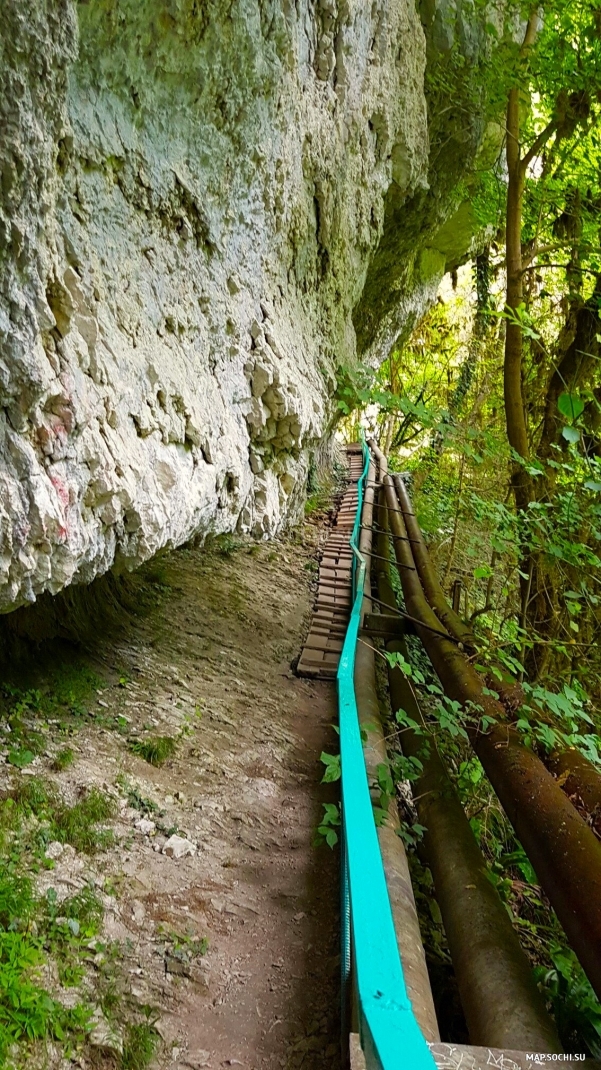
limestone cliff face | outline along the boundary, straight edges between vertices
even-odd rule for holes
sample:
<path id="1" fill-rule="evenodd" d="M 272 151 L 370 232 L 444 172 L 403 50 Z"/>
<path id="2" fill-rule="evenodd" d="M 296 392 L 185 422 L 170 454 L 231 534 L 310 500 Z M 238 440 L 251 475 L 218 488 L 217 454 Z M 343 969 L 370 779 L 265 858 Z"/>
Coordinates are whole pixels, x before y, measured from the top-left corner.
<path id="1" fill-rule="evenodd" d="M 415 269 L 416 241 L 411 278 L 382 280 L 381 249 L 401 248 L 397 215 L 428 192 L 429 140 L 424 78 L 427 43 L 413 0 L 85 0 L 5 0 L 0 15 L 0 609 L 5 611 L 76 582 L 87 582 L 113 565 L 133 567 L 166 545 L 178 545 L 197 532 L 235 530 L 271 534 L 301 506 L 309 456 L 331 419 L 337 366 L 355 360 L 357 325 L 372 359 L 383 355 L 392 335 L 423 309 L 444 269 L 444 255 Z"/>

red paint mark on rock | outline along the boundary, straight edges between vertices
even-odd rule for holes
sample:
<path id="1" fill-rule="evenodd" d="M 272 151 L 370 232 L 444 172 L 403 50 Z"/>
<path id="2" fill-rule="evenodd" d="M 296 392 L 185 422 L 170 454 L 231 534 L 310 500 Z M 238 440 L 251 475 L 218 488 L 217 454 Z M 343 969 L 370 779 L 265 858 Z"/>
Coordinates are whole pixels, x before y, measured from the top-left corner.
<path id="1" fill-rule="evenodd" d="M 58 541 L 65 541 L 69 534 L 69 527 L 67 515 L 67 511 L 70 501 L 69 488 L 67 484 L 62 478 L 55 474 L 51 474 L 50 479 L 55 490 L 63 513 L 62 521 L 58 526 L 57 531 Z"/>
<path id="2" fill-rule="evenodd" d="M 68 485 L 58 476 L 54 474 L 50 474 L 50 479 L 57 494 L 60 503 L 64 510 L 69 506 L 69 492 Z"/>

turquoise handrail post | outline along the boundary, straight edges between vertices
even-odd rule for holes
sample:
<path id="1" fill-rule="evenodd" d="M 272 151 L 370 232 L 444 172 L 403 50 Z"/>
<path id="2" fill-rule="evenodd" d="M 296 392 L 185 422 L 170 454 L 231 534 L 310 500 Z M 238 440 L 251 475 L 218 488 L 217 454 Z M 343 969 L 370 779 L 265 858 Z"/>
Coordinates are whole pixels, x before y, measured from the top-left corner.
<path id="1" fill-rule="evenodd" d="M 337 674 L 341 760 L 343 862 L 342 966 L 343 1001 L 347 1001 L 350 982 L 350 950 L 352 942 L 362 1045 L 369 1070 L 435 1070 L 435 1062 L 415 1018 L 406 990 L 368 785 L 354 686 L 355 655 L 366 576 L 366 563 L 359 551 L 358 540 L 366 479 L 370 461 L 369 450 L 362 440 L 365 463 L 358 487 L 358 506 L 351 541 L 354 558 L 354 601 Z"/>

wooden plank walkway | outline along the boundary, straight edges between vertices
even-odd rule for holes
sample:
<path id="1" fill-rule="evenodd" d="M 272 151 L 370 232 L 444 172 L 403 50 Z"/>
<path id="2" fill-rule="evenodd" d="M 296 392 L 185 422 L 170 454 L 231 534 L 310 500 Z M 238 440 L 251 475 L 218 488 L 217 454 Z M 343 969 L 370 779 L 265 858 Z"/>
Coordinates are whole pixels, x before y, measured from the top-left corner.
<path id="1" fill-rule="evenodd" d="M 364 463 L 361 444 L 353 444 L 345 448 L 348 471 L 348 482 L 333 527 L 324 547 L 319 570 L 317 595 L 312 623 L 297 666 L 298 676 L 328 679 L 335 679 L 350 613 L 352 594 L 352 564 L 353 556 L 350 546 L 350 538 L 355 520 L 358 501 L 358 490 L 357 485 L 362 473 Z"/>

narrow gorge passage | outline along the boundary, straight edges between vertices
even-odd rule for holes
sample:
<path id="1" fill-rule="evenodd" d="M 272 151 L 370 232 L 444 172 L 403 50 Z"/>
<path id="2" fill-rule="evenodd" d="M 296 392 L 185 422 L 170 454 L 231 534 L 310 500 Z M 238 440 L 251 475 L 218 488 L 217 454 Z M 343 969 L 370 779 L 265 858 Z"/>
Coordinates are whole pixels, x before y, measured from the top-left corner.
<path id="1" fill-rule="evenodd" d="M 48 734 L 49 749 L 15 778 L 48 777 L 68 800 L 93 786 L 118 798 L 119 811 L 113 848 L 90 857 L 59 846 L 53 869 L 38 876 L 38 890 L 56 888 L 59 900 L 93 881 L 105 905 L 102 938 L 113 951 L 112 980 L 123 1006 L 117 1006 L 92 1037 L 100 1067 L 120 1065 L 116 1052 L 131 1020 L 139 1020 L 148 1006 L 161 1036 L 159 1063 L 178 1070 L 238 1066 L 251 1070 L 337 1067 L 339 1045 L 338 852 L 312 845 L 323 802 L 336 798 L 331 785 L 321 785 L 321 751 L 336 751 L 334 683 L 298 679 L 290 668 L 306 633 L 313 597 L 313 560 L 320 529 L 307 524 L 308 540 L 260 544 L 230 540 L 220 549 L 185 549 L 170 554 L 146 571 L 143 594 L 159 591 L 154 609 L 132 620 L 116 640 L 106 633 L 95 646 L 95 671 L 102 680 L 89 704 L 93 717 L 69 739 L 76 761 L 63 773 L 50 772 L 59 741 Z M 175 755 L 157 768 L 133 752 L 136 738 L 150 735 L 179 737 Z M 165 854 L 165 844 L 175 830 L 193 853 L 177 858 Z M 87 971 L 90 994 L 104 1007 L 100 969 Z M 205 954 L 194 953 L 204 939 L 209 943 Z"/>

